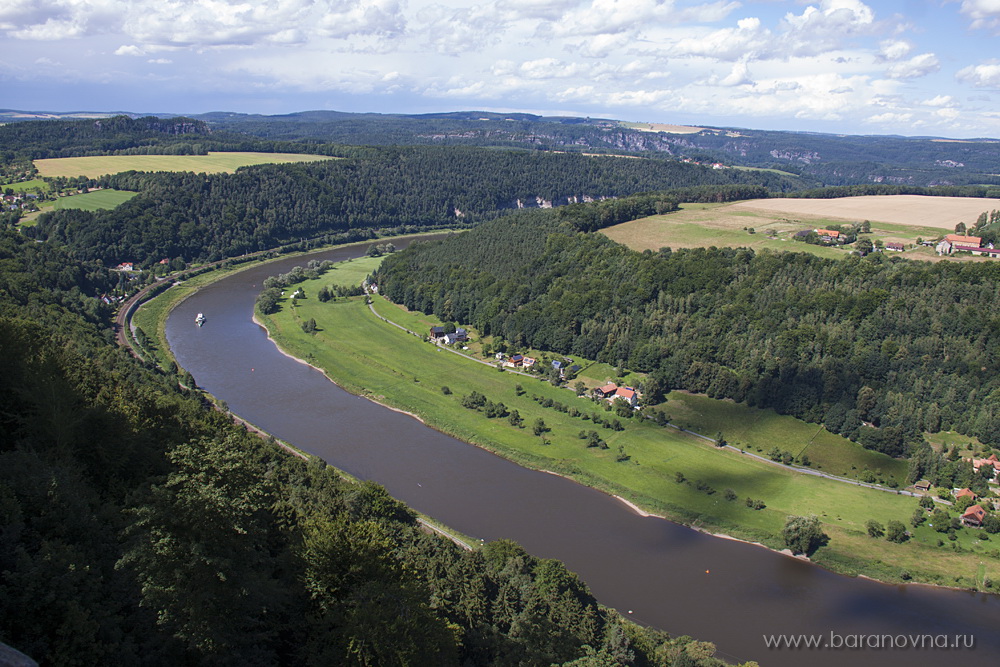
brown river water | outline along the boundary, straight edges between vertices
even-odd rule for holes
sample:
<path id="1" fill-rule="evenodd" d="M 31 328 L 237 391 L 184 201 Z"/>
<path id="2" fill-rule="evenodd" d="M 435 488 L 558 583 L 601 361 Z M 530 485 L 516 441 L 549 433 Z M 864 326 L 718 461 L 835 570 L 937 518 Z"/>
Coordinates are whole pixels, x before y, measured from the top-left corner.
<path id="1" fill-rule="evenodd" d="M 960 661 L 963 666 L 1000 664 L 1000 597 L 924 586 L 893 586 L 837 575 L 816 566 L 754 545 L 713 537 L 656 517 L 642 517 L 613 497 L 551 474 L 529 470 L 422 425 L 419 421 L 343 391 L 317 371 L 280 353 L 262 328 L 251 321 L 253 304 L 263 279 L 308 261 L 300 256 L 248 269 L 204 288 L 177 306 L 167 322 L 167 337 L 180 365 L 191 372 L 200 386 L 228 403 L 230 410 L 268 432 L 360 478 L 375 480 L 408 505 L 466 534 L 485 541 L 510 537 L 538 557 L 558 558 L 584 579 L 599 600 L 638 622 L 718 644 L 720 657 L 733 661 L 757 660 L 762 665 L 834 665 L 937 666 Z M 770 635 L 816 635 L 827 648 L 769 648 L 764 638 Z M 325 251 L 308 257 L 338 260 L 361 255 L 358 247 Z M 203 328 L 193 322 L 200 311 L 208 318 Z M 924 642 L 923 648 L 898 648 L 911 641 Z M 961 648 L 931 648 L 945 640 Z"/>

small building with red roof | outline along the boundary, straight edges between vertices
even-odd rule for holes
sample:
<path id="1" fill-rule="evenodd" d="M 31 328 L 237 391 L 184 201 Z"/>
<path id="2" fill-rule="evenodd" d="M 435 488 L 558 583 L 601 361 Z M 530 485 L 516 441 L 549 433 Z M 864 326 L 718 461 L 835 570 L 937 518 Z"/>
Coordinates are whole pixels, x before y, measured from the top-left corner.
<path id="1" fill-rule="evenodd" d="M 961 520 L 963 524 L 972 527 L 981 527 L 986 517 L 986 511 L 978 504 L 969 507 L 962 515 Z"/>

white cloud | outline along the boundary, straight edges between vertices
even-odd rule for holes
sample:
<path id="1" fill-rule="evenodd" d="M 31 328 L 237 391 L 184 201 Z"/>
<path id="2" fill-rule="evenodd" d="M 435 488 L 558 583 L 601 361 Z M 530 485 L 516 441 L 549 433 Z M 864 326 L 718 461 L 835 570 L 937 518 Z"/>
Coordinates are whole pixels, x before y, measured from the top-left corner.
<path id="1" fill-rule="evenodd" d="M 123 45 L 114 51 L 114 54 L 118 56 L 140 56 L 145 55 L 146 51 L 135 45 Z"/>
<path id="2" fill-rule="evenodd" d="M 716 82 L 716 85 L 724 87 L 730 87 L 753 84 L 748 65 L 746 61 L 742 61 L 734 63 L 730 72 L 727 76 Z"/>
<path id="3" fill-rule="evenodd" d="M 924 53 L 916 56 L 908 60 L 894 63 L 887 69 L 886 75 L 894 79 L 909 79 L 921 77 L 940 70 L 940 62 L 934 53 Z"/>
<path id="4" fill-rule="evenodd" d="M 926 100 L 919 103 L 925 106 L 936 107 L 950 107 L 955 105 L 954 99 L 949 95 L 938 95 L 934 97 Z"/>
<path id="5" fill-rule="evenodd" d="M 908 55 L 912 49 L 912 45 L 906 41 L 900 40 L 885 40 L 880 45 L 880 57 L 887 61 L 897 61 Z"/>
<path id="6" fill-rule="evenodd" d="M 875 124 L 909 124 L 913 118 L 913 113 L 884 112 L 880 114 L 870 116 L 864 119 L 865 122 Z"/>
<path id="7" fill-rule="evenodd" d="M 996 29 L 1000 28 L 1000 3 L 996 0 L 963 0 L 960 11 L 971 19 L 971 27 L 976 28 Z"/>
<path id="8" fill-rule="evenodd" d="M 735 61 L 748 55 L 770 52 L 775 40 L 769 30 L 762 28 L 759 18 L 752 17 L 739 20 L 736 28 L 726 28 L 707 33 L 684 38 L 668 49 L 669 54 L 682 56 L 697 55 L 716 58 L 728 61 Z"/>
<path id="9" fill-rule="evenodd" d="M 1000 60 L 993 59 L 977 65 L 971 65 L 962 69 L 956 74 L 956 78 L 961 82 L 967 83 L 977 88 L 1000 89 Z"/>
<path id="10" fill-rule="evenodd" d="M 155 64 L 164 65 L 172 64 L 173 60 L 162 58 L 158 58 L 156 59 L 149 59 L 147 62 L 151 64 Z"/>

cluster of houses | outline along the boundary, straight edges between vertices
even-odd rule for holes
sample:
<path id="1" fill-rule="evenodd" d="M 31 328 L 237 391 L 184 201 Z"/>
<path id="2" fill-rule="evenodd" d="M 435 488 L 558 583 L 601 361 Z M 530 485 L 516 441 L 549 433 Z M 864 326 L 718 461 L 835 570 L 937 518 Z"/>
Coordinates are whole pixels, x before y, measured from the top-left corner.
<path id="1" fill-rule="evenodd" d="M 701 162 L 690 158 L 682 158 L 681 162 L 688 164 L 702 165 L 706 166 L 710 166 L 714 170 L 726 169 L 730 168 L 725 165 L 725 164 L 718 162 L 707 164 Z"/>
<path id="2" fill-rule="evenodd" d="M 638 405 L 639 393 L 634 387 L 620 386 L 614 383 L 609 383 L 603 386 L 595 388 L 591 394 L 596 398 L 606 400 L 610 402 L 621 399 L 627 402 L 630 406 L 635 407 Z"/>
<path id="3" fill-rule="evenodd" d="M 1000 258 L 1000 249 L 994 248 L 994 244 L 989 243 L 984 246 L 980 237 L 957 234 L 947 234 L 935 247 L 936 252 L 940 255 L 947 255 L 957 252 L 969 252 L 974 255 L 988 256 L 996 258 Z"/>
<path id="4" fill-rule="evenodd" d="M 973 504 L 966 509 L 961 516 L 961 520 L 964 525 L 972 527 L 981 527 L 987 515 L 986 511 L 981 504 Z M 996 454 L 992 454 L 988 457 L 968 459 L 972 462 L 974 470 L 978 473 L 985 468 L 991 472 L 991 479 L 997 479 L 1000 474 L 1000 459 Z M 967 487 L 953 493 L 957 501 L 967 497 L 973 501 L 979 500 L 977 494 Z"/>
<path id="5" fill-rule="evenodd" d="M 832 244 L 841 244 L 845 242 L 846 236 L 840 232 L 835 230 L 821 229 L 806 229 L 798 232 L 794 234 L 793 238 L 800 240 L 804 240 L 811 234 L 815 233 L 823 243 Z"/>
<path id="6" fill-rule="evenodd" d="M 34 205 L 40 197 L 34 193 L 15 193 L 2 195 L 5 209 L 9 211 L 15 211 L 29 207 L 36 208 Z"/>
<path id="7" fill-rule="evenodd" d="M 535 366 L 537 359 L 520 354 L 516 354 L 508 356 L 502 352 L 495 353 L 495 359 L 507 367 L 514 368 L 522 368 L 529 369 Z"/>
<path id="8" fill-rule="evenodd" d="M 433 342 L 441 343 L 449 345 L 468 341 L 468 333 L 466 329 L 462 328 L 458 328 L 453 332 L 446 332 L 445 327 L 439 326 L 430 327 L 429 339 Z"/>

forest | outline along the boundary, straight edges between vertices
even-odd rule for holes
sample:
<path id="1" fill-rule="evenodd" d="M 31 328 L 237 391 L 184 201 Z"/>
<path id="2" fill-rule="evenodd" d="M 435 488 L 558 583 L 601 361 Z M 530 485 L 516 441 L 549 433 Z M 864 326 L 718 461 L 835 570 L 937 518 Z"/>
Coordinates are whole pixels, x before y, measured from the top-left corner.
<path id="1" fill-rule="evenodd" d="M 748 249 L 716 248 L 636 253 L 599 235 L 579 232 L 566 210 L 517 214 L 441 241 L 417 244 L 384 260 L 377 277 L 381 293 L 408 308 L 431 313 L 506 341 L 514 348 L 534 348 L 583 357 L 646 373 L 656 393 L 676 388 L 744 402 L 819 423 L 874 450 L 901 458 L 918 450 L 924 432 L 955 430 L 996 446 L 1000 440 L 1000 264 L 911 262 L 877 253 L 834 261 L 799 253 L 754 252 Z"/>
<path id="2" fill-rule="evenodd" d="M 93 262 L 80 262 L 53 244 L 33 242 L 6 230 L 0 233 L 0 389 L 5 397 L 0 414 L 0 639 L 44 664 L 206 664 L 210 665 L 349 664 L 521 665 L 530 664 L 717 665 L 711 644 L 638 627 L 599 605 L 583 583 L 559 562 L 532 557 L 511 541 L 498 541 L 472 552 L 420 529 L 413 513 L 375 484 L 350 482 L 318 460 L 305 461 L 234 424 L 229 415 L 206 407 L 198 392 L 180 387 L 177 375 L 144 365 L 113 345 L 106 306 L 95 297 L 117 281 L 112 272 Z"/>
<path id="3" fill-rule="evenodd" d="M 43 214 L 26 233 L 37 239 L 48 239 L 71 248 L 82 259 L 101 259 L 109 266 L 126 260 L 146 266 L 161 259 L 182 257 L 187 262 L 217 260 L 326 234 L 352 232 L 360 239 L 391 228 L 413 231 L 442 227 L 465 227 L 520 207 L 536 207 L 616 197 L 666 189 L 718 186 L 732 199 L 734 188 L 750 196 L 802 187 L 794 178 L 765 172 L 720 171 L 678 162 L 632 160 L 513 150 L 455 147 L 343 147 L 337 152 L 343 159 L 287 165 L 265 165 L 240 169 L 235 174 L 149 173 L 128 172 L 99 179 L 97 185 L 140 193 L 128 202 L 110 211 L 59 210 Z"/>

